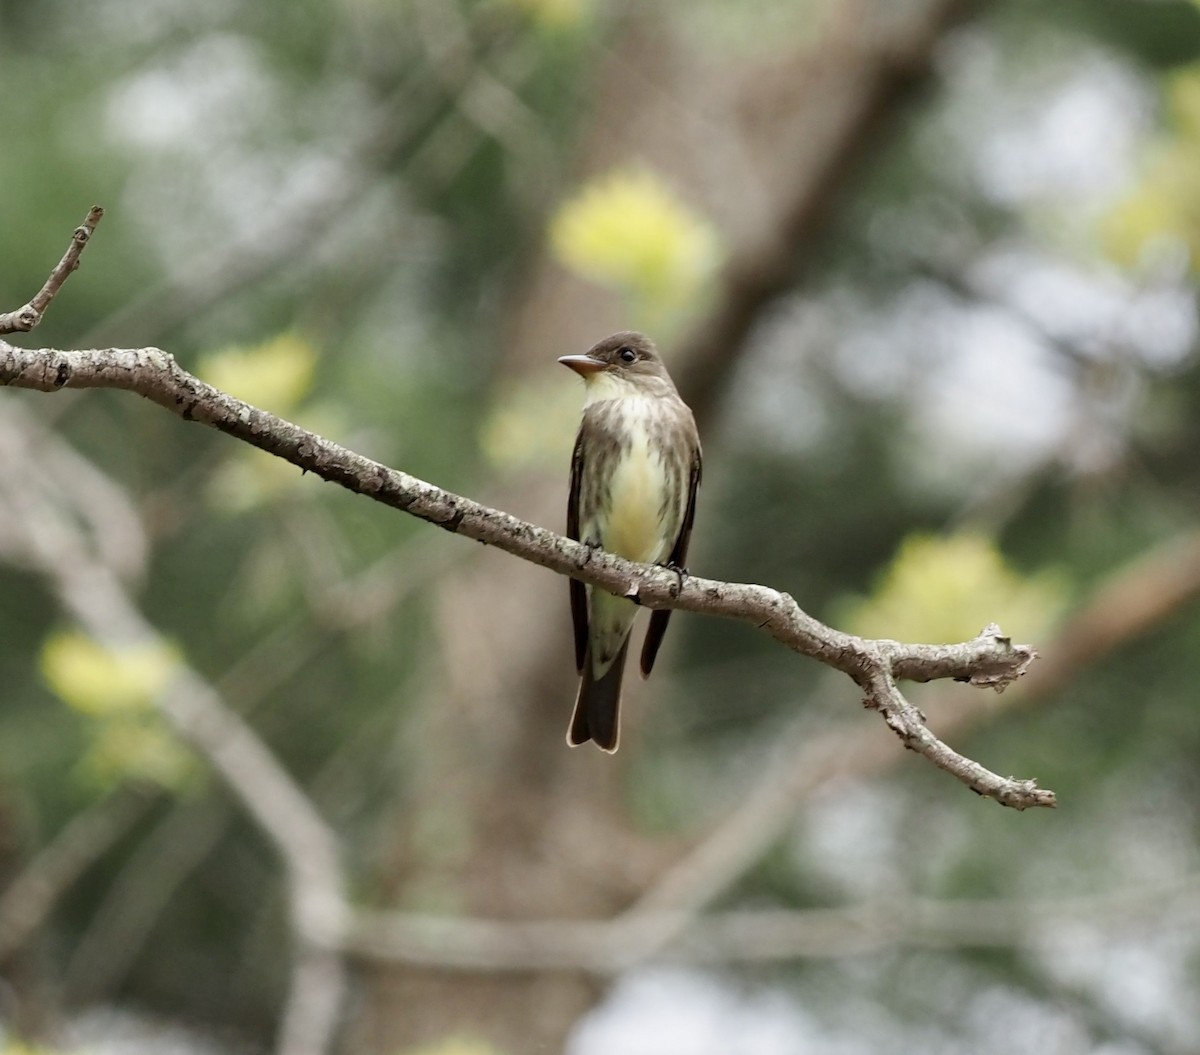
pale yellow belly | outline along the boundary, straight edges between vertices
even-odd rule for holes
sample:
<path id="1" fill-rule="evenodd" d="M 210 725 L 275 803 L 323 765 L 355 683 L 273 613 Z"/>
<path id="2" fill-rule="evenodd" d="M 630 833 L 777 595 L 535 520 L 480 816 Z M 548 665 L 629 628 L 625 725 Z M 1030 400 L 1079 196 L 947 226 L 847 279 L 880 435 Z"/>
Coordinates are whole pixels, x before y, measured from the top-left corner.
<path id="1" fill-rule="evenodd" d="M 658 562 L 668 557 L 672 540 L 664 538 L 664 528 L 661 517 L 665 502 L 667 477 L 662 463 L 642 437 L 638 435 L 613 472 L 609 494 L 608 515 L 601 527 L 603 548 L 637 562 Z"/>

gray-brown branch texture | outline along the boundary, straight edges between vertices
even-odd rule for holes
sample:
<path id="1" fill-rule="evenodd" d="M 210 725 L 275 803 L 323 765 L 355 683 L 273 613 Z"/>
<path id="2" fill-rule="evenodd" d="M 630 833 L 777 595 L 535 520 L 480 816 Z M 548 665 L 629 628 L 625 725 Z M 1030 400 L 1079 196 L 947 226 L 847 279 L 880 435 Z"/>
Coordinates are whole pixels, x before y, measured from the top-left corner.
<path id="1" fill-rule="evenodd" d="M 999 776 L 940 741 L 896 685 L 901 680 L 924 682 L 946 678 L 1001 690 L 1024 674 L 1037 653 L 1029 646 L 1014 644 L 993 624 L 971 641 L 947 645 L 910 644 L 861 638 L 832 629 L 807 614 L 790 595 L 761 585 L 724 582 L 630 562 L 450 492 L 365 457 L 217 389 L 182 369 L 170 354 L 157 348 L 80 350 L 20 349 L 0 339 L 0 384 L 52 393 L 63 388 L 115 388 L 137 393 L 187 420 L 206 424 L 286 460 L 308 472 L 445 529 L 652 608 L 670 608 L 724 617 L 754 625 L 790 648 L 847 674 L 862 689 L 866 706 L 879 712 L 903 743 L 984 796 L 1018 809 L 1055 805 L 1055 794 L 1030 780 Z M 72 270 L 101 213 L 93 209 L 39 295 L 22 309 L 0 316 L 0 334 L 31 330 Z"/>

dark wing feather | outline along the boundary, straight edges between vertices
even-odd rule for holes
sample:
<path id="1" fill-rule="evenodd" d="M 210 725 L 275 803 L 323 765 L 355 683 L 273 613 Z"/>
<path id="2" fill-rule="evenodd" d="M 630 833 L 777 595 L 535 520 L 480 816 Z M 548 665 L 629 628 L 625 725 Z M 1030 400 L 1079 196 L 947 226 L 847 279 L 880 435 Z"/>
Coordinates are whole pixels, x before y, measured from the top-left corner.
<path id="1" fill-rule="evenodd" d="M 569 580 L 571 609 L 573 625 L 576 666 L 578 673 L 583 674 L 588 634 L 588 616 L 585 584 L 573 578 Z M 572 457 L 567 517 L 567 537 L 580 542 L 579 513 L 579 503 L 583 472 L 583 437 L 582 429 L 577 437 Z"/>
<path id="2" fill-rule="evenodd" d="M 686 510 L 679 536 L 669 558 L 669 563 L 679 570 L 684 569 L 694 520 L 696 499 L 702 473 L 701 453 L 698 447 L 693 454 Z M 670 609 L 657 609 L 652 612 L 643 645 L 640 662 L 643 679 L 649 676 L 672 614 Z"/>

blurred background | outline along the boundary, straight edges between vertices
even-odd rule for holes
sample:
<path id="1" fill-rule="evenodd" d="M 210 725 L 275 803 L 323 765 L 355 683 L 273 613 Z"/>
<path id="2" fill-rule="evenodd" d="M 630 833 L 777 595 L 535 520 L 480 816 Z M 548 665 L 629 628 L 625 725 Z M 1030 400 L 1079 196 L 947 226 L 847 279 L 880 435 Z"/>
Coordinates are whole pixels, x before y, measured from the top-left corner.
<path id="1" fill-rule="evenodd" d="M 1002 696 L 953 684 L 912 687 L 935 732 L 988 767 L 1054 788 L 1059 809 L 1018 813 L 981 800 L 910 752 L 859 701 L 852 685 L 740 624 L 678 614 L 653 680 L 629 684 L 622 752 L 612 758 L 562 742 L 575 690 L 565 580 L 319 482 L 123 392 L 0 393 L 0 1011 L 8 1052 L 348 1052 L 369 1055 L 741 1055 L 1023 1051 L 1136 1055 L 1200 1051 L 1200 392 L 1194 254 L 1200 235 L 1200 6 L 1188 0 L 370 0 L 243 4 L 222 0 L 0 0 L 0 310 L 32 296 L 94 201 L 108 216 L 29 347 L 161 346 L 209 382 L 389 465 L 553 529 L 561 528 L 581 385 L 554 361 L 621 327 L 651 331 L 700 423 L 706 462 L 690 565 L 698 575 L 773 585 L 843 630 L 907 640 L 966 640 L 990 620 L 1043 654 L 1032 675 Z M 199 698 L 243 752 L 218 775 L 179 717 Z M 105 629 L 134 627 L 117 648 Z"/>

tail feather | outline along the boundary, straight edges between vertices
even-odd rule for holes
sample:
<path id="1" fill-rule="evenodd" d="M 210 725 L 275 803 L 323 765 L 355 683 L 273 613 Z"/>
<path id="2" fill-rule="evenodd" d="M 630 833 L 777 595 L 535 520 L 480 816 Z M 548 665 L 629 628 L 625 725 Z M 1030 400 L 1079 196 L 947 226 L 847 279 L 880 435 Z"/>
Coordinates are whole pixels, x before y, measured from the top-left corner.
<path id="1" fill-rule="evenodd" d="M 598 680 L 593 676 L 590 647 L 585 655 L 581 682 L 567 738 L 568 745 L 578 746 L 592 739 L 601 750 L 612 753 L 618 749 L 620 728 L 620 696 L 628 643 L 627 639 L 607 671 Z"/>

